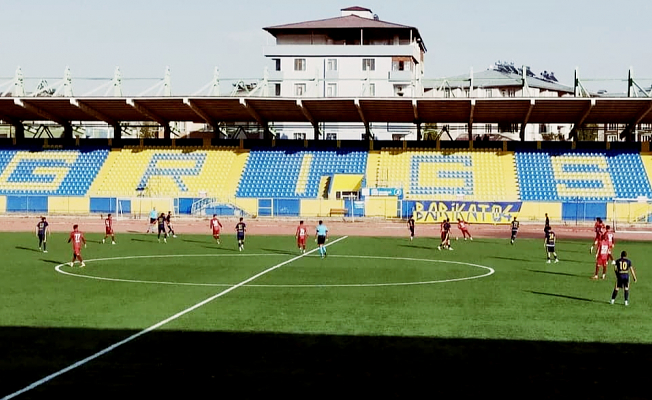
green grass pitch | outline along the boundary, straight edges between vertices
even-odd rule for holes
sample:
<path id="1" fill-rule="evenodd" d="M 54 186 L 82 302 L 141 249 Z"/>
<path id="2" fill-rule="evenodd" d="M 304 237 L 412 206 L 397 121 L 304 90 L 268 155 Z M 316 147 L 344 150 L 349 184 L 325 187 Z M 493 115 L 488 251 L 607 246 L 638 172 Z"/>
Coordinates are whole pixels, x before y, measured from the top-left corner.
<path id="1" fill-rule="evenodd" d="M 173 316 L 170 321 L 22 394 L 25 398 L 82 397 L 92 388 L 94 397 L 130 396 L 141 392 L 149 395 L 197 397 L 209 390 L 216 395 L 240 389 L 241 397 L 252 398 L 281 393 L 314 397 L 346 394 L 411 397 L 425 390 L 434 394 L 471 394 L 504 393 L 508 382 L 520 388 L 517 397 L 635 398 L 648 396 L 645 369 L 636 366 L 652 362 L 652 310 L 649 244 L 642 242 L 619 242 L 616 251 L 627 250 L 636 267 L 639 282 L 632 285 L 629 307 L 624 307 L 622 290 L 613 306 L 608 303 L 615 279 L 610 267 L 606 280 L 590 281 L 595 263 L 587 241 L 560 240 L 557 247 L 560 264 L 546 264 L 543 240 L 481 239 L 452 242 L 454 251 L 438 250 L 435 238 L 370 238 L 363 237 L 331 238 L 325 260 L 315 252 L 301 256 L 292 237 L 248 236 L 244 252 L 239 252 L 233 236 L 224 236 L 219 246 L 207 235 L 170 237 L 167 243 L 158 243 L 154 234 L 118 235 L 116 245 L 100 244 L 102 234 L 87 234 L 88 247 L 81 252 L 88 263 L 84 269 L 61 264 L 71 261 L 67 235 L 54 233 L 48 240 L 48 254 L 38 251 L 36 238 L 31 234 L 2 233 L 3 262 L 0 271 L 0 399 Z M 614 384 L 613 372 L 627 373 L 627 391 Z M 177 314 L 228 289 L 227 293 L 182 315 Z"/>

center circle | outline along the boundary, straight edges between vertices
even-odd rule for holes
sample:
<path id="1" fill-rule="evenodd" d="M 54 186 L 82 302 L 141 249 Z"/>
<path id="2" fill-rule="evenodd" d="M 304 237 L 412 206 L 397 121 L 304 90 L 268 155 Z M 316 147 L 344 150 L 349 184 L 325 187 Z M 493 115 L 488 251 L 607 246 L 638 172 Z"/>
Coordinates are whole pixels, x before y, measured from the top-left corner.
<path id="1" fill-rule="evenodd" d="M 455 282 L 482 278 L 490 276 L 496 272 L 493 268 L 477 264 L 457 261 L 400 257 L 348 255 L 329 255 L 328 258 L 368 259 L 449 264 L 468 266 L 485 270 L 483 274 L 455 278 L 435 280 L 404 282 L 366 283 L 320 284 L 246 284 L 240 286 L 252 287 L 289 288 L 326 288 L 349 287 L 377 287 L 422 285 Z M 54 267 L 57 272 L 65 275 L 88 279 L 118 282 L 166 285 L 214 287 L 230 287 L 238 285 L 237 283 L 205 283 L 161 281 L 115 278 L 77 274 L 61 269 L 69 263 L 64 263 Z M 226 254 L 176 254 L 172 255 L 161 255 L 127 256 L 85 260 L 86 263 L 101 261 L 140 259 L 194 257 L 259 257 L 263 256 L 276 257 L 283 256 L 283 254 L 238 254 L 234 255 Z"/>

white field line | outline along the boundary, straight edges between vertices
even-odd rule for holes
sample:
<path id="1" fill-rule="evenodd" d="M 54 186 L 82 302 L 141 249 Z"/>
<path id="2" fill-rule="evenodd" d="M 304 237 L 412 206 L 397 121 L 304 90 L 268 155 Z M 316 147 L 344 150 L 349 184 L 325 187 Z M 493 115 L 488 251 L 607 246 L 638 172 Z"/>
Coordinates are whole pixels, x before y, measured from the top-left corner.
<path id="1" fill-rule="evenodd" d="M 320 248 L 315 249 L 273 266 L 267 269 L 200 302 L 174 315 L 124 339 L 104 349 L 69 366 L 47 376 L 21 389 L 2 398 L 2 400 L 8 400 L 20 395 L 54 379 L 59 376 L 98 358 L 133 340 L 175 320 L 184 315 L 189 313 L 238 288 L 243 286 L 252 281 L 283 266 L 293 262 L 305 256 L 318 250 Z M 329 246 L 347 238 L 349 236 L 344 236 L 332 241 L 325 246 Z"/>
<path id="2" fill-rule="evenodd" d="M 409 261 L 465 265 L 484 269 L 489 271 L 481 275 L 477 275 L 466 277 L 437 280 L 406 282 L 370 283 L 312 284 L 248 284 L 242 286 L 265 288 L 340 288 L 353 287 L 357 288 L 366 287 L 380 287 L 421 285 L 456 282 L 487 277 L 491 275 L 495 272 L 493 268 L 481 265 L 456 261 L 423 259 L 400 257 L 369 256 L 349 255 L 330 255 L 329 258 L 355 258 Z M 233 283 L 202 283 L 159 281 L 153 281 L 130 279 L 103 277 L 88 275 L 80 275 L 61 270 L 62 264 L 55 267 L 56 271 L 65 275 L 81 278 L 105 281 L 130 283 L 167 285 L 176 286 L 221 287 L 233 286 Z M 200 256 L 207 257 L 238 256 L 237 254 L 233 255 L 210 254 L 202 255 L 196 255 L 165 255 L 135 256 L 132 258 L 168 258 L 173 257 Z M 107 261 L 119 259 L 129 259 L 132 257 L 124 256 L 126 257 L 107 258 L 87 260 L 85 262 L 100 261 Z M 276 254 L 258 254 L 255 256 L 281 256 Z"/>

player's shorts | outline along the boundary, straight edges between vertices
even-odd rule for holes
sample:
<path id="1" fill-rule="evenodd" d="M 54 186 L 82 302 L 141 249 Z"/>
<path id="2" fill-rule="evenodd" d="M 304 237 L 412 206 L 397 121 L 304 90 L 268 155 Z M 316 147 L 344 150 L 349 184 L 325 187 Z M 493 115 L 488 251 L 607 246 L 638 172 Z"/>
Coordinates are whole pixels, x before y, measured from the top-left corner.
<path id="1" fill-rule="evenodd" d="M 596 264 L 599 266 L 606 266 L 608 262 L 607 257 L 607 255 L 605 255 L 597 258 Z"/>
<path id="2" fill-rule="evenodd" d="M 245 234 L 242 232 L 238 232 L 237 235 L 237 240 L 244 240 L 245 238 Z"/>
<path id="3" fill-rule="evenodd" d="M 467 235 L 471 236 L 470 235 L 470 234 L 468 230 L 469 229 L 460 229 L 461 233 Z"/>
<path id="4" fill-rule="evenodd" d="M 108 235 L 113 235 L 113 229 L 111 228 L 107 228 L 109 227 L 105 228 L 105 234 Z"/>
<path id="5" fill-rule="evenodd" d="M 442 232 L 440 235 L 442 241 L 443 241 L 447 240 L 449 235 L 448 232 Z"/>
<path id="6" fill-rule="evenodd" d="M 150 224 L 154 224 L 156 222 L 157 218 L 150 218 Z"/>
<path id="7" fill-rule="evenodd" d="M 221 231 L 219 230 L 213 230 L 213 236 L 218 237 L 219 237 Z"/>
<path id="8" fill-rule="evenodd" d="M 511 234 L 514 238 L 517 235 L 518 231 L 517 229 L 512 229 Z"/>
<path id="9" fill-rule="evenodd" d="M 546 246 L 547 250 L 547 252 L 552 253 L 556 252 L 555 251 L 555 246 Z"/>
<path id="10" fill-rule="evenodd" d="M 40 233 L 39 231 L 38 236 L 39 241 L 44 241 L 46 240 L 46 236 L 45 233 Z"/>
<path id="11" fill-rule="evenodd" d="M 306 238 L 305 237 L 301 237 L 297 239 L 297 245 L 302 247 L 305 246 L 306 242 Z"/>
<path id="12" fill-rule="evenodd" d="M 324 235 L 320 235 L 318 236 L 317 237 L 317 242 L 320 246 L 321 245 L 325 244 L 326 240 L 326 236 Z"/>
<path id="13" fill-rule="evenodd" d="M 81 247 L 74 247 L 73 250 L 73 255 L 78 256 L 80 255 L 81 251 Z"/>
<path id="14" fill-rule="evenodd" d="M 158 225 L 158 232 L 161 233 L 165 233 L 166 229 L 165 230 L 165 225 Z"/>
<path id="15" fill-rule="evenodd" d="M 616 283 L 616 287 L 623 288 L 628 288 L 629 286 L 629 274 L 616 274 L 617 281 Z"/>

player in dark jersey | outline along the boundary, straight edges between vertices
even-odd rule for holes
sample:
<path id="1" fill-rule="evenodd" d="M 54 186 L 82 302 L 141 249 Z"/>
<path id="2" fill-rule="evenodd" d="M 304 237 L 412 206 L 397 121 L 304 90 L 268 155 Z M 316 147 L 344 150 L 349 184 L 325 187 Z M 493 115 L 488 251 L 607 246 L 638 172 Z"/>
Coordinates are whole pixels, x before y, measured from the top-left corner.
<path id="1" fill-rule="evenodd" d="M 448 218 L 441 223 L 440 233 L 441 239 L 441 243 L 438 247 L 438 250 L 441 250 L 442 248 L 446 248 L 449 250 L 453 250 L 453 249 L 450 245 L 450 231 L 451 225 L 449 220 Z"/>
<path id="2" fill-rule="evenodd" d="M 165 235 L 164 236 L 163 239 L 166 244 L 168 235 L 166 231 L 165 222 L 166 224 L 166 218 L 165 213 L 161 213 L 158 217 L 156 221 L 158 226 L 158 241 L 160 244 L 161 234 Z"/>
<path id="3" fill-rule="evenodd" d="M 246 229 L 246 225 L 243 221 L 243 217 L 240 217 L 239 221 L 236 225 L 235 227 L 237 238 L 239 251 L 242 251 L 244 248 L 245 237 Z"/>
<path id="4" fill-rule="evenodd" d="M 39 240 L 39 250 L 41 250 L 45 253 L 47 253 L 47 237 L 49 233 L 48 222 L 46 221 L 46 217 L 41 217 L 41 220 L 37 223 L 36 228 L 36 234 Z"/>
<path id="5" fill-rule="evenodd" d="M 513 245 L 517 235 L 520 223 L 518 222 L 516 217 L 514 217 L 512 222 L 511 223 L 511 238 L 510 240 L 512 245 Z"/>
<path id="6" fill-rule="evenodd" d="M 545 213 L 545 218 L 544 233 L 546 233 L 551 229 L 550 227 L 550 223 L 549 218 L 547 213 Z"/>
<path id="7" fill-rule="evenodd" d="M 557 263 L 559 262 L 556 252 L 555 253 L 556 236 L 554 232 L 549 225 L 547 228 L 546 236 L 544 241 L 544 245 L 546 249 L 547 263 L 551 263 L 551 253 L 554 257 L 554 262 Z"/>
<path id="8" fill-rule="evenodd" d="M 415 225 L 415 221 L 413 216 L 410 216 L 407 223 L 408 229 L 410 233 L 410 240 L 411 242 L 414 238 Z"/>
<path id="9" fill-rule="evenodd" d="M 168 231 L 168 236 L 173 236 L 171 237 L 175 238 L 177 237 L 173 229 L 173 227 L 171 223 L 171 218 L 172 216 L 171 211 L 168 211 L 168 213 L 166 216 L 166 223 Z"/>
<path id="10" fill-rule="evenodd" d="M 638 281 L 637 280 L 634 267 L 629 259 L 628 260 L 626 251 L 622 251 L 620 259 L 616 260 L 615 268 L 614 268 L 616 276 L 616 283 L 609 303 L 614 304 L 620 288 L 624 289 L 625 306 L 628 306 L 629 296 L 629 278 L 630 272 L 634 282 Z"/>

